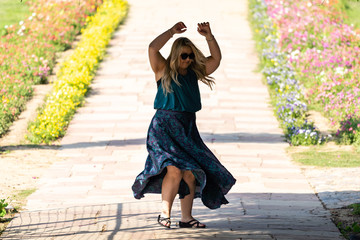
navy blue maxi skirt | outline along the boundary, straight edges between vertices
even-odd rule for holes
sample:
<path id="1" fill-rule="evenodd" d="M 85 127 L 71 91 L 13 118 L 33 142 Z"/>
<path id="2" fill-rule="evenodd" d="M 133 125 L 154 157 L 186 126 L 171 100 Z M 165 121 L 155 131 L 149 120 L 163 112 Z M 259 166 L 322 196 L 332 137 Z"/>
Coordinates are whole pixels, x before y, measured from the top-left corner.
<path id="1" fill-rule="evenodd" d="M 145 164 L 145 168 L 136 178 L 132 188 L 135 199 L 143 198 L 145 193 L 161 193 L 162 181 L 167 172 L 166 167 L 170 165 L 174 166 L 182 170 L 191 170 L 196 179 L 196 187 L 195 198 L 200 197 L 204 205 L 211 209 L 215 209 L 229 202 L 224 197 L 235 183 L 236 181 L 229 171 L 225 168 L 203 142 L 198 131 L 196 124 L 196 113 L 170 111 L 166 110 L 157 110 L 152 120 L 148 130 L 147 143 L 148 156 Z M 182 179 L 178 193 L 181 199 L 189 193 L 189 189 L 186 183 Z"/>

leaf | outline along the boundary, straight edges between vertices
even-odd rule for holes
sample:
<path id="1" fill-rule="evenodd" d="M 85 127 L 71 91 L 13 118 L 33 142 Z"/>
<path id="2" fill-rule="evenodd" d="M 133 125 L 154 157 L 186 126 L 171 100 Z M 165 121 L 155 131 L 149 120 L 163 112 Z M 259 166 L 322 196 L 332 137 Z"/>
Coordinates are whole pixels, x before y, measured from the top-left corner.
<path id="1" fill-rule="evenodd" d="M 353 232 L 356 233 L 360 233 L 360 225 L 357 225 L 359 224 L 355 222 L 355 224 L 354 222 L 352 226 L 353 228 Z"/>
<path id="2" fill-rule="evenodd" d="M 1 209 L 0 213 L 0 217 L 4 217 L 6 215 L 6 211 L 4 207 L 3 209 Z"/>

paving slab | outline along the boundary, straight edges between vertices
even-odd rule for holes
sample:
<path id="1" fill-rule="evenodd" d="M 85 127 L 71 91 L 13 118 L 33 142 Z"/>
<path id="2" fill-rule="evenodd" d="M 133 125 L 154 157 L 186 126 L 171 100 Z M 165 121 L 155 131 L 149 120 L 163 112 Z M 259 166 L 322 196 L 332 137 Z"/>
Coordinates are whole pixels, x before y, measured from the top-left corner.
<path id="1" fill-rule="evenodd" d="M 247 1 L 231 0 L 222 1 L 208 0 L 191 1 L 187 0 L 149 1 L 129 0 L 130 8 L 128 19 L 115 33 L 109 47 L 107 56 L 101 64 L 84 107 L 79 110 L 70 124 L 68 133 L 61 141 L 62 146 L 57 154 L 66 160 L 55 163 L 41 179 L 37 191 L 29 197 L 26 209 L 15 217 L 3 235 L 3 239 L 295 239 L 342 239 L 341 234 L 331 220 L 329 211 L 324 208 L 298 166 L 292 163 L 285 150 L 287 146 L 269 104 L 269 97 L 260 73 L 255 72 L 258 62 L 247 17 Z M 153 38 L 180 20 L 188 26 L 188 31 L 183 35 L 192 39 L 205 55 L 209 53 L 206 42 L 196 31 L 197 22 L 209 21 L 222 50 L 223 60 L 220 67 L 214 74 L 216 81 L 215 89 L 211 91 L 205 86 L 201 86 L 203 108 L 197 115 L 198 127 L 204 141 L 238 181 L 227 196 L 229 203 L 216 210 L 210 210 L 203 206 L 199 198 L 194 201 L 194 216 L 206 224 L 207 229 L 180 229 L 175 224 L 180 218 L 180 204 L 177 198 L 174 204 L 172 220 L 173 228 L 167 231 L 155 222 L 161 206 L 160 195 L 150 194 L 140 200 L 135 200 L 132 195 L 131 186 L 137 174 L 142 171 L 147 156 L 145 142 L 148 125 L 155 112 L 152 105 L 156 92 L 156 83 L 147 59 L 147 47 Z M 173 39 L 160 51 L 167 56 Z"/>

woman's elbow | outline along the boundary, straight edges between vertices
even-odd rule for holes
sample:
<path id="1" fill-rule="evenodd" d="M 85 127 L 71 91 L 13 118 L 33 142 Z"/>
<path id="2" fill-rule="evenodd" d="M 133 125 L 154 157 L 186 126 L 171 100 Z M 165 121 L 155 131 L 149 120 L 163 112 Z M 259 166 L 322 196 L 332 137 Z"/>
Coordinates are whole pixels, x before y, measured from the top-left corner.
<path id="1" fill-rule="evenodd" d="M 218 57 L 218 58 L 219 64 L 222 59 L 222 54 L 219 50 Z"/>
<path id="2" fill-rule="evenodd" d="M 215 59 L 217 64 L 219 66 L 222 59 L 222 57 L 221 52 L 218 56 L 217 55 Z"/>
<path id="3" fill-rule="evenodd" d="M 150 52 L 150 49 L 152 51 L 156 51 L 156 52 L 160 50 L 159 46 L 157 46 L 157 44 L 153 41 L 149 44 L 148 48 Z"/>

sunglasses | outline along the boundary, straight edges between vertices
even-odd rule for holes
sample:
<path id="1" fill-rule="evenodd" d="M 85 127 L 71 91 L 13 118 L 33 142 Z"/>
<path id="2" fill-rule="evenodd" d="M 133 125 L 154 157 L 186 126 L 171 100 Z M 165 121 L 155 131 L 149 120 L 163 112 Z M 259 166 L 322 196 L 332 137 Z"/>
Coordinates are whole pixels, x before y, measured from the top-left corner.
<path id="1" fill-rule="evenodd" d="M 188 53 L 183 53 L 180 55 L 183 60 L 186 60 L 189 56 L 190 59 L 194 59 L 195 58 L 195 54 L 194 53 L 186 54 Z"/>

